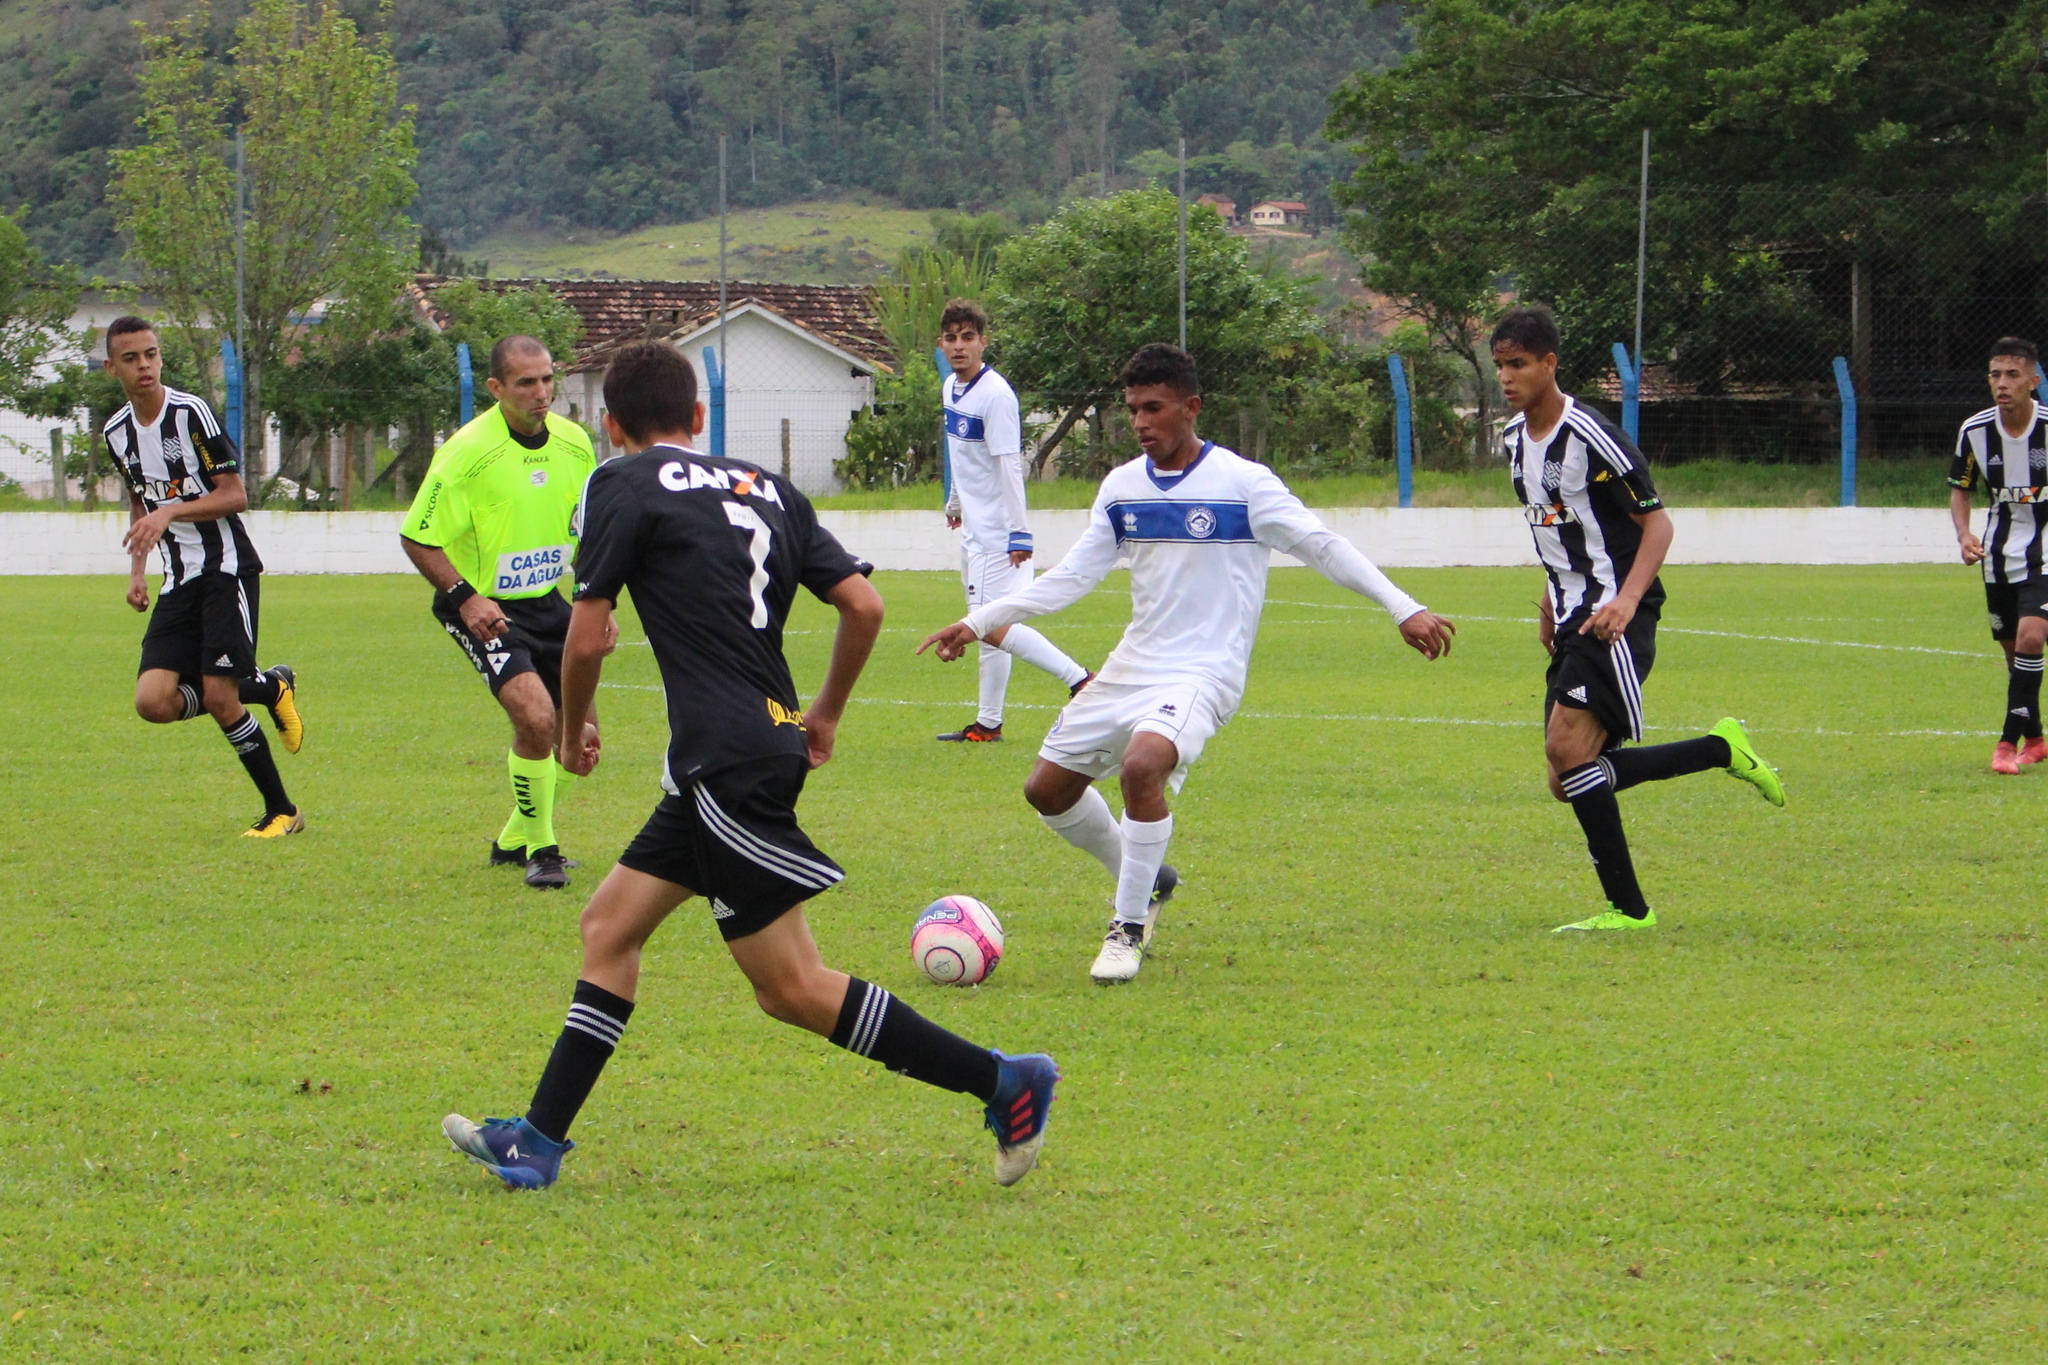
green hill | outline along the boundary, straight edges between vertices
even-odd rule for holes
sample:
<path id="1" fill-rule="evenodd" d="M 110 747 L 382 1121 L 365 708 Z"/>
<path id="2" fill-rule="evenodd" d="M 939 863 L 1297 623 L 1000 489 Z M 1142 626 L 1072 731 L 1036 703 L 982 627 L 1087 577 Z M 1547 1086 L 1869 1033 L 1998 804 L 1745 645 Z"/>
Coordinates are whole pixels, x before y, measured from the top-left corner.
<path id="1" fill-rule="evenodd" d="M 742 209 L 860 196 L 918 209 L 1000 210 L 1025 223 L 1043 218 L 1066 194 L 1142 183 L 1179 135 L 1188 139 L 1191 193 L 1220 192 L 1240 202 L 1294 196 L 1327 213 L 1326 188 L 1347 162 L 1318 137 L 1330 92 L 1352 71 L 1389 62 L 1401 45 L 1401 7 L 1344 0 L 998 0 L 970 6 L 903 5 L 897 0 L 740 0 L 714 5 L 664 0 L 396 0 L 387 11 L 369 0 L 336 1 L 388 37 L 416 120 L 420 222 L 465 255 L 489 257 L 500 274 L 526 241 L 629 233 L 653 223 L 699 220 L 716 212 L 718 138 L 729 145 L 729 202 Z M 137 19 L 159 24 L 201 0 L 14 0 L 0 7 L 0 207 L 23 208 L 29 237 L 44 254 L 100 271 L 118 267 L 121 247 L 104 200 L 109 150 L 136 139 Z M 890 230 L 835 226 L 831 240 L 797 241 L 809 272 L 889 253 Z M 217 54 L 230 48 L 241 0 L 214 0 L 204 32 Z"/>

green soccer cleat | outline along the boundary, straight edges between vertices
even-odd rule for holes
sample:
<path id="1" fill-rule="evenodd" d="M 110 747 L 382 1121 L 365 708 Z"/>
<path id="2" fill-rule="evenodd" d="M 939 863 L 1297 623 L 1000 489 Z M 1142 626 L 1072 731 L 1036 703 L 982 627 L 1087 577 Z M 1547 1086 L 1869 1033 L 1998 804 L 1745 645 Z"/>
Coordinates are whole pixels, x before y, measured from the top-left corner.
<path id="1" fill-rule="evenodd" d="M 1752 745 L 1741 723 L 1733 717 L 1726 717 L 1710 728 L 1709 734 L 1723 739 L 1729 746 L 1731 757 L 1727 771 L 1757 788 L 1768 802 L 1778 807 L 1785 806 L 1785 794 L 1777 772 L 1763 761 Z"/>
<path id="2" fill-rule="evenodd" d="M 1649 911 L 1640 919 L 1631 917 L 1611 907 L 1607 910 L 1588 919 L 1556 927 L 1552 933 L 1563 933 L 1573 931 L 1630 930 L 1650 929 L 1656 927 L 1655 911 Z"/>

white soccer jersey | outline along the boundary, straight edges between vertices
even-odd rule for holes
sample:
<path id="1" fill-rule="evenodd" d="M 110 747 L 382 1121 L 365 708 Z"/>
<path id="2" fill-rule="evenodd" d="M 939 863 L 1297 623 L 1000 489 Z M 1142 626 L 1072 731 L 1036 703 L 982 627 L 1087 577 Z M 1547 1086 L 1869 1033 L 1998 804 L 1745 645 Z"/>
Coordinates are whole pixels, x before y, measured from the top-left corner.
<path id="1" fill-rule="evenodd" d="M 1961 426 L 1949 478 L 1951 486 L 1969 492 L 1982 481 L 1991 499 L 1981 539 L 1985 552 L 1983 567 L 1986 583 L 2017 584 L 2042 574 L 2048 507 L 2048 412 L 2035 402 L 2029 424 L 2021 437 L 2010 436 L 2004 429 L 1996 406 L 1979 412 Z"/>
<path id="2" fill-rule="evenodd" d="M 967 622 L 977 635 L 1078 602 L 1125 556 L 1131 571 L 1132 617 L 1122 639 L 1096 676 L 1104 682 L 1154 685 L 1196 676 L 1216 689 L 1219 723 L 1229 720 L 1241 700 L 1263 606 L 1271 551 L 1302 552 L 1326 575 L 1336 557 L 1323 546 L 1345 545 L 1340 553 L 1364 564 L 1271 470 L 1208 442 L 1186 470 L 1163 474 L 1144 456 L 1111 470 L 1100 487 L 1084 533 L 1062 561 L 1027 588 L 968 613 Z M 1347 586 L 1369 577 L 1378 580 L 1371 593 L 1400 621 L 1422 608 L 1366 566 Z"/>
<path id="3" fill-rule="evenodd" d="M 1016 394 L 1000 374 L 985 365 L 973 379 L 964 382 L 949 374 L 941 381 L 951 483 L 950 507 L 960 515 L 963 544 L 970 550 L 997 556 L 1032 548 L 1027 518 L 1023 479 L 1021 418 Z"/>

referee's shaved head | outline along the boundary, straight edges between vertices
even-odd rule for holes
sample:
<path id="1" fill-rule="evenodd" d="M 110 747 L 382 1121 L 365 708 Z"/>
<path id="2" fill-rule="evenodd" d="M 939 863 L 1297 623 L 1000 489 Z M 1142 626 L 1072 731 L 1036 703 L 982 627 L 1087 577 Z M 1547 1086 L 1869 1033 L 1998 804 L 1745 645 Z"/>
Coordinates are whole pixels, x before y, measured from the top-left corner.
<path id="1" fill-rule="evenodd" d="M 502 382 L 510 378 L 510 368 L 514 357 L 535 353 L 552 358 L 551 353 L 546 345 L 534 336 L 515 334 L 500 339 L 493 347 L 490 355 L 489 376 Z"/>

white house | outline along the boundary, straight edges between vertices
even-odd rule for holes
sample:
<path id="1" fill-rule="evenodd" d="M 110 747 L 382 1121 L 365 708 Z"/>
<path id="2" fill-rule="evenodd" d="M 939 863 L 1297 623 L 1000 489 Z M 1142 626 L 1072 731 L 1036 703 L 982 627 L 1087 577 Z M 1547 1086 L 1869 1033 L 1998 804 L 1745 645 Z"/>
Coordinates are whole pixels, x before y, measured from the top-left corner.
<path id="1" fill-rule="evenodd" d="M 875 322 L 872 295 L 865 287 L 728 282 L 724 332 L 727 452 L 787 474 L 807 493 L 829 492 L 839 487 L 833 464 L 845 455 L 845 436 L 854 413 L 872 402 L 875 375 L 890 370 L 888 346 Z M 485 280 L 495 290 L 539 284 L 577 310 L 584 323 L 584 338 L 557 388 L 556 410 L 590 425 L 599 436 L 601 457 L 607 456 L 600 423 L 603 371 L 613 352 L 626 341 L 655 335 L 682 349 L 697 373 L 700 394 L 708 403 L 709 385 L 704 350 L 720 348 L 717 281 Z M 446 325 L 432 298 L 449 280 L 423 275 L 409 288 L 419 313 L 433 325 Z M 479 390 L 486 357 L 476 356 Z"/>

